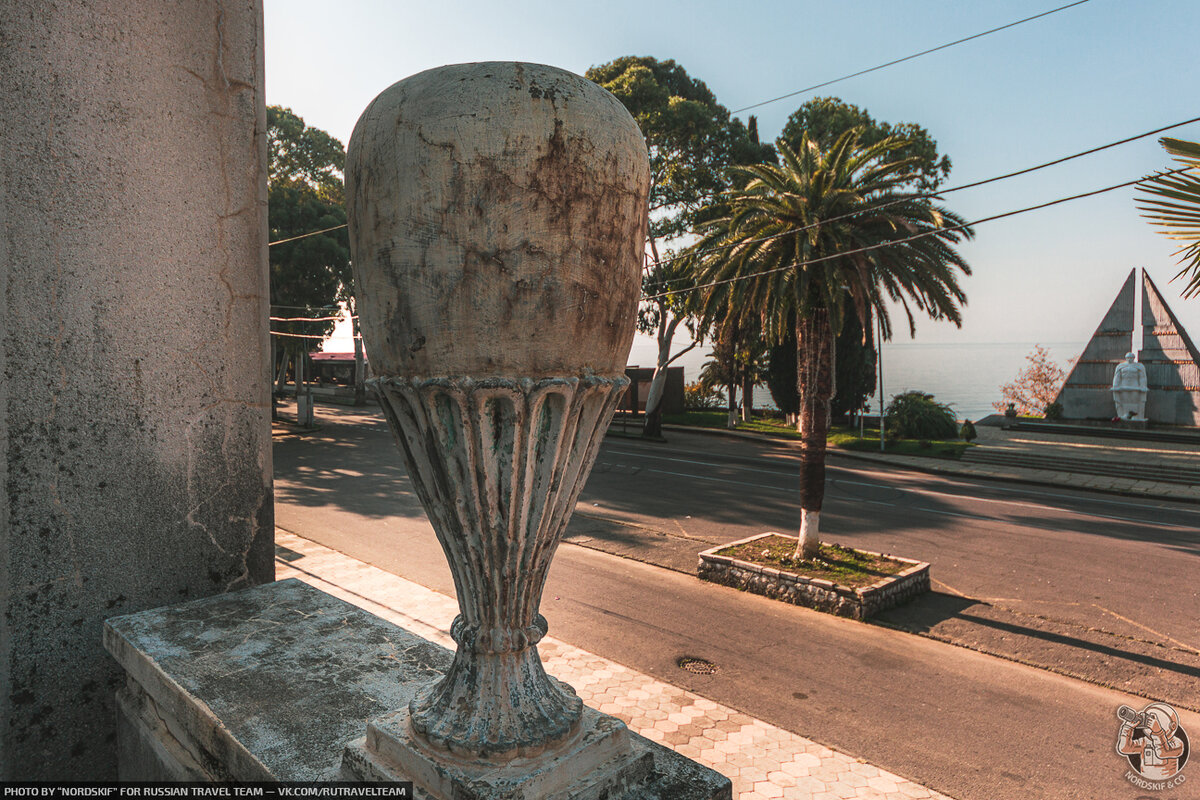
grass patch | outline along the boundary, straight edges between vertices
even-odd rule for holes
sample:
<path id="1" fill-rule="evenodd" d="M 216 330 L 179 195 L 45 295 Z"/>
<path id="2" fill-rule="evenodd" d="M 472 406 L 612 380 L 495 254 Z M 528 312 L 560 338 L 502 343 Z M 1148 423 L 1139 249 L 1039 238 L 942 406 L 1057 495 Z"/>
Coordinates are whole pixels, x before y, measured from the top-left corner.
<path id="1" fill-rule="evenodd" d="M 871 554 L 838 545 L 821 543 L 818 558 L 808 560 L 796 560 L 792 558 L 796 545 L 795 538 L 772 535 L 746 543 L 724 548 L 716 553 L 759 565 L 771 567 L 806 577 L 823 579 L 852 588 L 861 588 L 876 584 L 881 578 L 893 576 L 913 565 L 885 556 Z"/>
<path id="2" fill-rule="evenodd" d="M 961 440 L 944 440 L 922 441 L 901 439 L 887 442 L 884 452 L 895 455 L 906 455 L 958 460 L 966 450 L 975 445 Z M 858 430 L 837 425 L 830 433 L 828 441 L 829 446 L 854 451 L 880 452 L 880 443 L 878 431 L 866 431 L 864 438 L 859 438 Z"/>
<path id="3" fill-rule="evenodd" d="M 663 421 L 668 424 L 727 430 L 728 412 L 723 410 L 711 410 L 709 411 L 689 411 L 679 414 L 664 414 Z M 738 420 L 736 431 L 758 433 L 779 438 L 800 439 L 799 435 L 794 426 L 787 425 L 782 419 L 763 416 L 757 416 L 749 422 Z"/>
<path id="4" fill-rule="evenodd" d="M 961 458 L 964 450 L 975 445 L 959 440 L 937 440 L 925 442 L 913 440 L 888 441 L 884 452 L 897 455 L 909 455 L 956 460 Z M 859 438 L 858 428 L 849 426 L 832 426 L 827 441 L 829 447 L 855 451 L 880 452 L 878 431 L 866 431 L 864 438 Z M 679 414 L 664 414 L 663 423 L 711 429 L 727 429 L 727 412 L 723 410 L 690 411 Z M 736 431 L 756 433 L 776 438 L 799 440 L 800 436 L 794 427 L 785 423 L 782 418 L 763 416 L 748 422 L 738 421 Z"/>

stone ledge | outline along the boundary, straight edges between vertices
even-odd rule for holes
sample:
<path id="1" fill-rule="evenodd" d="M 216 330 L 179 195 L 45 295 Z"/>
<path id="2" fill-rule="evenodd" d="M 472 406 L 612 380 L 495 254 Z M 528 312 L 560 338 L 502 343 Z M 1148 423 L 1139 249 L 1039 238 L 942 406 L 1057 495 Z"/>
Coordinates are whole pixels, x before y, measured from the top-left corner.
<path id="1" fill-rule="evenodd" d="M 241 591 L 107 620 L 103 644 L 127 673 L 128 687 L 120 693 L 121 780 L 284 781 L 330 781 L 344 779 L 342 768 L 345 749 L 368 732 L 368 723 L 406 706 L 417 691 L 446 671 L 453 657 L 450 651 L 294 578 Z M 653 760 L 649 782 L 610 800 L 730 800 L 732 789 L 728 778 L 664 746 L 630 733 L 634 749 L 644 762 Z M 418 787 L 417 798 L 429 797 Z"/>
<path id="2" fill-rule="evenodd" d="M 718 554 L 720 550 L 772 536 L 796 538 L 773 532 L 766 532 L 708 549 L 699 554 L 698 575 L 701 579 L 762 595 L 774 599 L 837 615 L 861 620 L 898 605 L 930 590 L 930 564 L 892 555 L 886 557 L 912 565 L 895 575 L 884 578 L 867 587 L 851 588 L 823 579 L 808 577 Z M 883 555 L 872 551 L 858 550 L 871 555 Z"/>

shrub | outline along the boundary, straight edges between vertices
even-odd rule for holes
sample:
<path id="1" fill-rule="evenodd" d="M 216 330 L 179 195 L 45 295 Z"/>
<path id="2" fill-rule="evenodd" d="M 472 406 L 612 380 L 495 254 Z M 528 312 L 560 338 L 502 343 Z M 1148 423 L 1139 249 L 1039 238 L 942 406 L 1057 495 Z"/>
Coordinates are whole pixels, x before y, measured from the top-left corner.
<path id="1" fill-rule="evenodd" d="M 1048 420 L 1058 420 L 1062 419 L 1063 413 L 1063 405 L 1059 402 L 1051 402 L 1044 407 L 1044 417 Z"/>
<path id="2" fill-rule="evenodd" d="M 969 419 L 964 421 L 960 433 L 961 438 L 966 441 L 970 442 L 977 438 L 977 433 L 974 425 Z"/>
<path id="3" fill-rule="evenodd" d="M 952 409 L 947 405 L 937 402 L 932 395 L 917 391 L 911 391 L 894 396 L 886 412 L 890 423 L 901 437 L 911 439 L 945 440 L 958 438 L 958 427 L 956 417 Z"/>
<path id="4" fill-rule="evenodd" d="M 713 410 L 723 408 L 726 402 L 725 394 L 714 387 L 707 386 L 700 382 L 693 382 L 684 387 L 684 409 L 689 411 L 698 410 Z"/>
<path id="5" fill-rule="evenodd" d="M 1026 358 L 1027 366 L 1021 370 L 1013 381 L 1001 387 L 1002 400 L 993 404 L 994 409 L 1005 412 L 1005 416 L 1032 415 L 1052 404 L 1066 378 L 1066 371 L 1050 358 L 1049 352 L 1040 345 L 1036 345 L 1034 350 Z M 1013 414 L 1009 413 L 1008 408 L 1014 408 Z"/>

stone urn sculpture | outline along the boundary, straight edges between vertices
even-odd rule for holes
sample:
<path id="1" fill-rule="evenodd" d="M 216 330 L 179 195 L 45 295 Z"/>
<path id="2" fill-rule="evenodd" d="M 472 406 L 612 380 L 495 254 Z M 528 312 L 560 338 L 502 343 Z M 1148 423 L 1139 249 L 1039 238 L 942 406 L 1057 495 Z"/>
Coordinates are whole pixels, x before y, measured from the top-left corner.
<path id="1" fill-rule="evenodd" d="M 583 78 L 549 66 L 507 62 L 453 65 L 424 72 L 388 87 L 363 113 L 350 140 L 345 171 L 351 245 L 362 334 L 376 378 L 372 383 L 454 576 L 460 610 L 451 631 L 458 648 L 447 675 L 415 698 L 407 710 L 408 732 L 420 746 L 465 763 L 530 758 L 574 735 L 583 709 L 573 689 L 545 674 L 536 647 L 548 628 L 538 609 L 548 568 L 627 380 L 623 372 L 634 332 L 647 220 L 649 169 L 644 139 L 634 120 L 612 95 Z"/>

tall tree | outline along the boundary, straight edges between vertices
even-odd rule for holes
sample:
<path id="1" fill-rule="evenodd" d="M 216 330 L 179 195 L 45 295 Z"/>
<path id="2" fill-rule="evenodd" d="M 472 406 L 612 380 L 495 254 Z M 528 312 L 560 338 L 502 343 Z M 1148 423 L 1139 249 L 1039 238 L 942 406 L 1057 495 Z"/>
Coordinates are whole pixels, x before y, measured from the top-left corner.
<path id="1" fill-rule="evenodd" d="M 835 392 L 832 402 L 832 415 L 835 420 L 847 421 L 851 413 L 861 410 L 865 406 L 867 398 L 875 394 L 877 357 L 874 345 L 874 335 L 870 327 L 864 327 L 857 313 L 845 314 L 844 324 L 837 336 L 835 351 L 837 355 L 835 369 Z"/>
<path id="2" fill-rule="evenodd" d="M 1148 197 L 1138 198 L 1143 216 L 1151 220 L 1165 235 L 1182 244 L 1177 253 L 1183 266 L 1175 277 L 1187 281 L 1181 295 L 1187 299 L 1200 295 L 1200 143 L 1164 137 L 1158 141 L 1181 166 L 1176 168 L 1183 171 L 1155 176 L 1140 183 L 1138 187 L 1149 193 Z"/>
<path id="3" fill-rule="evenodd" d="M 727 427 L 731 429 L 736 427 L 736 392 L 739 382 L 739 375 L 736 354 L 738 334 L 736 322 L 729 324 L 718 324 L 714 326 L 710 359 L 702 365 L 699 375 L 699 382 L 702 388 L 711 392 L 723 387 L 727 406 Z"/>
<path id="4" fill-rule="evenodd" d="M 804 135 L 795 151 L 782 140 L 776 143 L 782 162 L 741 168 L 748 181 L 722 198 L 728 212 L 707 223 L 705 236 L 693 246 L 700 265 L 698 281 L 709 284 L 704 304 L 756 316 L 771 341 L 779 342 L 792 321 L 797 342 L 797 380 L 801 442 L 801 518 L 797 557 L 814 558 L 819 548 L 819 514 L 823 503 L 826 444 L 834 388 L 835 338 L 847 313 L 856 313 L 866 327 L 877 313 L 885 336 L 892 330 L 885 300 L 899 302 L 915 332 L 914 309 L 961 326 L 960 306 L 966 301 L 957 277 L 970 269 L 953 245 L 971 233 L 960 218 L 910 189 L 912 162 L 887 158 L 906 142 L 894 136 L 871 145 L 861 145 L 854 131 L 843 134 L 827 149 Z"/>
<path id="5" fill-rule="evenodd" d="M 339 301 L 349 298 L 351 283 L 348 235 L 344 227 L 346 220 L 342 171 L 345 155 L 343 144 L 325 132 L 308 126 L 288 108 L 268 106 L 268 217 L 270 241 L 279 243 L 270 248 L 270 295 L 275 317 L 332 317 Z M 333 320 L 310 322 L 274 322 L 271 329 L 291 335 L 280 337 L 285 358 L 314 349 L 319 339 L 301 337 L 326 337 L 333 331 Z M 305 235 L 334 228 L 318 235 Z"/>
<path id="6" fill-rule="evenodd" d="M 805 135 L 825 150 L 832 146 L 841 135 L 856 129 L 861 146 L 870 146 L 889 138 L 904 141 L 882 157 L 891 162 L 906 162 L 904 173 L 913 187 L 924 192 L 934 192 L 950 173 L 953 164 L 947 156 L 939 155 L 937 143 L 925 128 L 914 123 L 891 123 L 875 120 L 866 110 L 835 97 L 817 97 L 807 102 L 789 116 L 780 137 L 795 151 Z"/>
<path id="7" fill-rule="evenodd" d="M 950 174 L 952 164 L 950 158 L 939 153 L 937 142 L 924 127 L 914 123 L 903 122 L 894 124 L 873 118 L 866 110 L 835 97 L 817 97 L 808 101 L 789 116 L 780 137 L 796 150 L 804 135 L 827 151 L 847 131 L 856 131 L 860 146 L 870 146 L 890 138 L 903 141 L 881 157 L 886 162 L 907 162 L 903 173 L 908 179 L 900 184 L 922 192 L 934 192 Z M 874 393 L 877 354 L 872 327 L 863 328 L 856 316 L 848 319 L 838 335 L 835 349 L 838 354 L 832 415 L 837 419 L 844 419 L 849 412 L 862 407 L 867 397 Z"/>
<path id="8" fill-rule="evenodd" d="M 795 322 L 794 317 L 788 320 L 777 341 L 770 344 L 768 352 L 768 363 L 766 381 L 776 407 L 784 414 L 789 424 L 796 424 L 799 410 L 799 395 L 797 385 L 797 342 L 795 336 Z"/>
<path id="9" fill-rule="evenodd" d="M 344 201 L 343 165 L 346 157 L 343 144 L 325 131 L 309 126 L 289 109 L 271 105 L 267 110 L 268 128 L 268 185 L 302 185 L 312 190 L 324 199 L 340 206 Z"/>
<path id="10" fill-rule="evenodd" d="M 731 315 L 711 323 L 713 345 L 709 359 L 702 367 L 700 377 L 702 387 L 710 390 L 720 386 L 725 388 L 728 401 L 727 427 L 735 429 L 738 418 L 736 396 L 739 390 L 741 395 L 741 419 L 749 422 L 752 418 L 754 387 L 766 378 L 768 348 L 760 330 L 752 326 L 754 321 L 738 315 Z"/>
<path id="11" fill-rule="evenodd" d="M 661 435 L 661 402 L 668 366 L 695 346 L 701 332 L 697 327 L 695 309 L 691 301 L 689 267 L 671 257 L 670 242 L 690 232 L 709 206 L 729 184 L 728 165 L 755 163 L 771 156 L 771 147 L 760 144 L 741 121 L 734 119 L 703 82 L 691 77 L 681 65 L 648 57 L 627 56 L 589 69 L 585 76 L 613 93 L 632 114 L 646 138 L 651 167 L 650 222 L 647 245 L 648 259 L 642 288 L 646 298 L 639 319 L 639 331 L 656 337 L 658 354 L 646 408 L 644 435 L 657 438 Z M 681 326 L 691 329 L 694 343 L 673 352 L 675 334 Z"/>
<path id="12" fill-rule="evenodd" d="M 832 400 L 832 416 L 835 421 L 844 421 L 850 413 L 863 408 L 868 397 L 873 396 L 876 388 L 876 375 L 877 359 L 872 326 L 864 329 L 857 314 L 846 314 L 843 326 L 836 339 L 835 391 Z M 799 410 L 796 368 L 797 360 L 797 347 L 793 322 L 788 325 L 781 341 L 770 346 L 767 358 L 766 380 L 777 408 L 791 419 Z"/>

